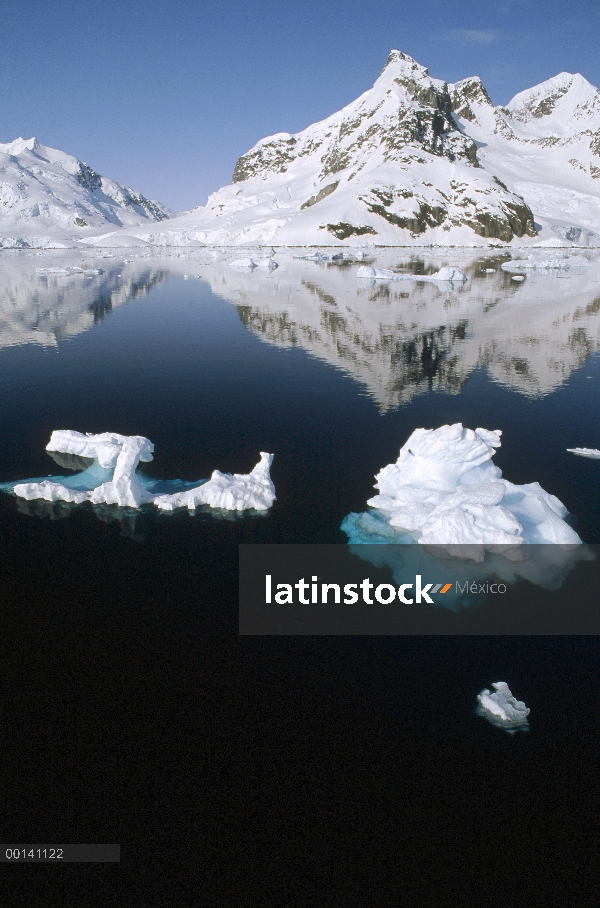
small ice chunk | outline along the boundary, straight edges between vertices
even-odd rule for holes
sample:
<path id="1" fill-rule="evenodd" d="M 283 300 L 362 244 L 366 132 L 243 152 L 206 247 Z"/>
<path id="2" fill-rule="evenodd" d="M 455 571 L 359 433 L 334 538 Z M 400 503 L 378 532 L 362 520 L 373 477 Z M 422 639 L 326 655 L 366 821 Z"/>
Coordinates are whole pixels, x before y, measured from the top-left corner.
<path id="1" fill-rule="evenodd" d="M 357 271 L 357 278 L 362 279 L 392 281 L 440 282 L 461 283 L 465 283 L 468 279 L 464 272 L 457 268 L 445 267 L 430 275 L 420 275 L 395 272 L 387 269 L 378 269 L 367 266 L 360 266 Z"/>
<path id="2" fill-rule="evenodd" d="M 279 267 L 277 262 L 273 258 L 269 257 L 264 259 L 258 259 L 255 263 L 257 267 L 265 270 L 272 271 Z"/>
<path id="3" fill-rule="evenodd" d="M 69 266 L 65 267 L 56 267 L 36 268 L 36 273 L 40 275 L 62 275 L 67 276 L 79 274 L 90 275 L 98 275 L 103 273 L 103 269 L 99 268 L 95 269 L 83 269 L 77 266 Z"/>
<path id="4" fill-rule="evenodd" d="M 237 259 L 229 263 L 229 268 L 238 271 L 253 271 L 257 267 L 257 263 L 253 259 L 249 257 L 245 257 L 243 258 Z"/>
<path id="5" fill-rule="evenodd" d="M 468 280 L 467 276 L 461 269 L 453 267 L 443 267 L 437 272 L 427 277 L 421 276 L 417 279 L 421 280 L 425 279 L 435 281 L 458 283 L 463 283 Z"/>
<path id="6" fill-rule="evenodd" d="M 384 280 L 395 280 L 402 277 L 395 272 L 387 269 L 378 269 L 368 266 L 360 266 L 357 271 L 357 279 Z"/>
<path id="7" fill-rule="evenodd" d="M 504 729 L 510 733 L 514 733 L 518 729 L 526 730 L 530 727 L 527 718 L 530 712 L 524 702 L 517 700 L 512 694 L 506 682 L 501 681 L 491 684 L 496 692 L 492 693 L 488 689 L 484 689 L 477 695 L 478 705 L 475 712 L 489 721 L 496 726 Z"/>
<path id="8" fill-rule="evenodd" d="M 523 270 L 566 270 L 572 267 L 590 267 L 591 263 L 588 259 L 581 255 L 558 257 L 543 260 L 531 255 L 526 259 L 517 259 L 502 263 L 501 268 L 508 272 L 517 272 Z"/>
<path id="9" fill-rule="evenodd" d="M 573 453 L 580 456 L 589 458 L 594 459 L 600 459 L 600 450 L 596 449 L 584 448 L 579 448 L 567 449 L 568 452 Z"/>

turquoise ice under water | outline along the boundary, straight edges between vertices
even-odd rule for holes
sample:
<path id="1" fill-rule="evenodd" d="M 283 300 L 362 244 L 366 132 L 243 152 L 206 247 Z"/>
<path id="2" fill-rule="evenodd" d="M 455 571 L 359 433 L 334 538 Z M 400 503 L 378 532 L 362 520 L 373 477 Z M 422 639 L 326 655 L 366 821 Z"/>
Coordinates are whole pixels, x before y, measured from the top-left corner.
<path id="1" fill-rule="evenodd" d="M 15 485 L 29 483 L 54 482 L 59 483 L 72 490 L 79 491 L 92 491 L 100 485 L 111 480 L 114 472 L 112 468 L 104 469 L 96 463 L 82 471 L 73 475 L 51 475 L 0 483 L 0 490 L 13 494 Z M 137 478 L 144 489 L 152 495 L 165 494 L 174 494 L 187 491 L 205 483 L 206 479 L 191 481 L 176 479 L 171 480 L 155 479 L 136 471 Z"/>

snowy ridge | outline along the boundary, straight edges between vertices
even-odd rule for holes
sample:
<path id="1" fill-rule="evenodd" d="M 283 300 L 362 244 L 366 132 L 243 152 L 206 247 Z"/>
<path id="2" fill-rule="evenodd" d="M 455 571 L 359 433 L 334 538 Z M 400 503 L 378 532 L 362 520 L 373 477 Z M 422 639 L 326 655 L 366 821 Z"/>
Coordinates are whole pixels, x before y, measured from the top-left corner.
<path id="1" fill-rule="evenodd" d="M 478 158 L 482 167 L 495 175 L 514 191 L 520 193 L 533 210 L 541 241 L 546 244 L 600 246 L 600 91 L 579 74 L 561 73 L 555 77 L 516 95 L 505 108 L 493 106 L 479 79 L 468 79 L 450 86 L 453 106 L 460 129 L 478 143 Z"/>

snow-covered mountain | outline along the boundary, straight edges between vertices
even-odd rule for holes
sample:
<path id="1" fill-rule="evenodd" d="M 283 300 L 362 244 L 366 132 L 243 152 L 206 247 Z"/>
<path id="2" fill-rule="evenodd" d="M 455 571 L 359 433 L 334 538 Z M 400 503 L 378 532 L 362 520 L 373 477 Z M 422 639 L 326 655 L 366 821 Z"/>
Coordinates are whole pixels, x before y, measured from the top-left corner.
<path id="1" fill-rule="evenodd" d="M 555 77 L 515 96 L 505 108 L 493 106 L 481 81 L 475 77 L 450 86 L 454 115 L 462 131 L 477 142 L 480 165 L 495 175 L 526 200 L 546 234 L 581 245 L 600 245 L 600 92 L 579 74 L 561 73 Z"/>
<path id="2" fill-rule="evenodd" d="M 449 86 L 429 76 L 427 70 L 400 52 L 393 51 L 373 88 L 339 112 L 295 135 L 279 134 L 263 140 L 236 162 L 232 183 L 210 197 L 206 206 L 177 219 L 166 232 L 156 231 L 144 237 L 155 242 L 180 230 L 183 239 L 214 244 L 266 243 L 295 245 L 370 242 L 385 245 L 436 243 L 471 243 L 478 238 L 508 242 L 514 237 L 535 236 L 532 213 L 524 201 L 479 166 L 475 142 L 460 130 L 452 115 Z"/>
<path id="3" fill-rule="evenodd" d="M 149 221 L 162 221 L 174 213 L 157 202 L 146 199 L 142 194 L 95 172 L 91 167 L 68 154 L 42 145 L 34 138 L 27 140 L 20 138 L 10 143 L 0 144 L 0 247 L 39 247 L 73 245 L 80 240 L 118 228 L 138 228 Z"/>
<path id="4" fill-rule="evenodd" d="M 35 139 L 0 145 L 0 246 L 101 245 L 363 245 L 392 246 L 567 245 L 600 246 L 600 92 L 580 75 L 564 73 L 517 95 L 506 107 L 494 107 L 479 77 L 451 84 L 429 77 L 428 70 L 400 51 L 392 51 L 383 71 L 372 88 L 342 110 L 296 134 L 280 133 L 262 140 L 236 162 L 231 184 L 215 192 L 204 206 L 179 216 L 126 187 L 103 177 L 72 156 L 40 145 Z"/>
<path id="5" fill-rule="evenodd" d="M 162 230 L 135 232 L 149 242 L 161 244 L 283 245 L 332 244 L 420 245 L 559 244 L 600 245 L 600 93 L 580 75 L 562 74 L 515 97 L 506 108 L 494 108 L 480 79 L 466 79 L 452 86 L 429 76 L 427 69 L 399 51 L 392 51 L 381 75 L 372 88 L 341 111 L 295 135 L 281 133 L 262 140 L 236 162 L 232 183 L 212 195 L 205 206 L 174 219 Z"/>

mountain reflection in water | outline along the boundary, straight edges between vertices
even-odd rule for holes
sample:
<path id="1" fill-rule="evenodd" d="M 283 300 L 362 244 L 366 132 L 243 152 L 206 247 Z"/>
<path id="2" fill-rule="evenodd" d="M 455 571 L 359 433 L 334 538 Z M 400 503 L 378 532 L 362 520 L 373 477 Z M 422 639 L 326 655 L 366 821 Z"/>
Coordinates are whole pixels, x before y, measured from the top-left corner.
<path id="1" fill-rule="evenodd" d="M 367 389 L 382 414 L 411 400 L 415 395 L 437 390 L 457 394 L 474 370 L 485 368 L 492 380 L 530 397 L 541 397 L 559 388 L 600 346 L 600 263 L 593 262 L 592 267 L 531 273 L 519 284 L 499 266 L 508 256 L 485 258 L 457 251 L 455 256 L 402 259 L 385 254 L 368 259 L 375 267 L 429 274 L 446 264 L 458 264 L 470 279 L 462 288 L 447 284 L 357 281 L 355 266 L 294 260 L 287 256 L 274 273 L 235 273 L 224 265 L 203 268 L 203 276 L 210 281 L 212 291 L 236 305 L 242 323 L 264 341 L 284 347 L 299 347 L 349 374 Z"/>
<path id="2" fill-rule="evenodd" d="M 152 288 L 164 282 L 168 274 L 164 267 L 148 261 L 129 264 L 113 257 L 108 258 L 73 256 L 20 252 L 3 252 L 0 262 L 0 349 L 31 343 L 54 347 L 62 341 L 86 331 L 101 321 L 113 310 L 149 293 Z M 59 269 L 73 265 L 90 271 L 100 269 L 103 273 L 63 273 L 35 270 L 42 267 Z"/>
<path id="3" fill-rule="evenodd" d="M 459 249 L 403 257 L 398 253 L 359 252 L 356 260 L 312 261 L 295 258 L 291 249 L 275 252 L 278 269 L 233 270 L 229 265 L 241 251 L 200 249 L 183 252 L 156 249 L 133 253 L 133 258 L 66 253 L 4 253 L 0 270 L 0 348 L 31 343 L 52 346 L 101 322 L 113 309 L 139 298 L 170 277 L 192 276 L 208 283 L 214 294 L 236 306 L 242 324 L 263 341 L 285 348 L 298 347 L 348 374 L 368 392 L 382 414 L 432 390 L 458 394 L 473 371 L 484 368 L 493 381 L 534 399 L 556 391 L 600 346 L 600 264 L 597 253 L 586 251 L 591 267 L 527 272 L 524 280 L 516 283 L 500 266 L 512 253 L 493 254 Z M 470 279 L 464 285 L 360 280 L 355 276 L 360 263 L 415 274 L 430 274 L 447 265 L 460 267 Z M 39 273 L 35 267 L 66 264 L 90 269 L 102 267 L 102 274 Z M 560 250 L 546 250 L 545 258 L 569 254 Z"/>

